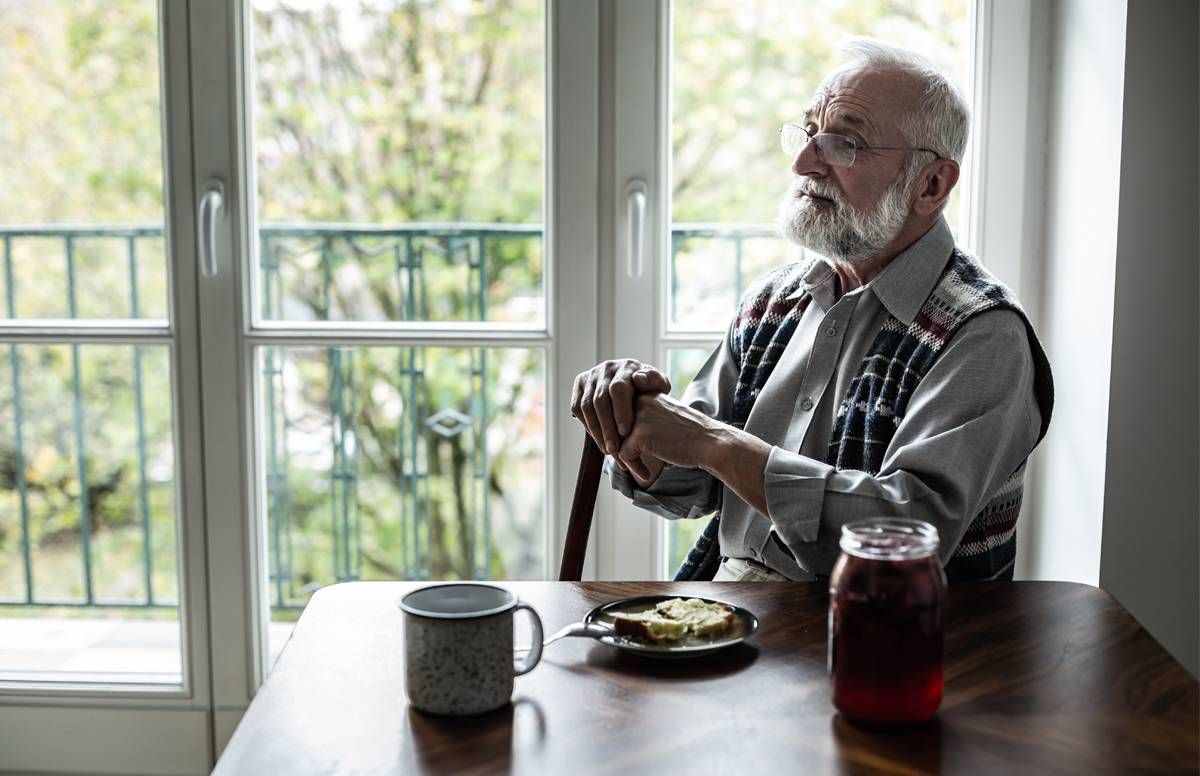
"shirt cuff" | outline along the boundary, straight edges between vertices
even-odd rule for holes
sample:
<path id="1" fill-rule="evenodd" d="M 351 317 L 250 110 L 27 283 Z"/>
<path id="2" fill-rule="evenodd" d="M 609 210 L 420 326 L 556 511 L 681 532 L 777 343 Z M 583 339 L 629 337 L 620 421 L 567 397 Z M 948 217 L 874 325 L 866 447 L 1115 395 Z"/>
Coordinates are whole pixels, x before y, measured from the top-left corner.
<path id="1" fill-rule="evenodd" d="M 834 467 L 814 459 L 773 446 L 764 473 L 764 487 L 769 517 L 776 532 L 787 546 L 815 542 L 818 536 L 827 480 L 835 471 Z"/>
<path id="2" fill-rule="evenodd" d="M 684 518 L 695 518 L 710 513 L 712 509 L 706 502 L 707 491 L 711 483 L 710 476 L 702 470 L 666 465 L 650 488 L 641 489 L 632 475 L 617 465 L 611 456 L 606 456 L 604 470 L 610 477 L 612 487 L 630 499 L 634 505 L 669 519 Z"/>

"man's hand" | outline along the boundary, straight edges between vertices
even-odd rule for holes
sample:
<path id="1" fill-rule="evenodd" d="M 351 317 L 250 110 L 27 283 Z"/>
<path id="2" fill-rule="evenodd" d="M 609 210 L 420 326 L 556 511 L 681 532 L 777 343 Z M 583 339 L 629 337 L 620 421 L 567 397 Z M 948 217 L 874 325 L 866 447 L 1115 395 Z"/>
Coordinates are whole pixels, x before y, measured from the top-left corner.
<path id="1" fill-rule="evenodd" d="M 571 414 L 582 422 L 588 433 L 602 450 L 615 456 L 620 449 L 623 438 L 629 433 L 634 423 L 634 400 L 640 394 L 668 393 L 671 388 L 670 380 L 658 369 L 632 359 L 606 361 L 578 375 L 574 384 L 570 408 Z"/>
<path id="2" fill-rule="evenodd" d="M 753 435 L 711 418 L 663 394 L 642 394 L 636 400 L 636 421 L 619 452 L 619 458 L 643 487 L 643 483 L 657 478 L 661 465 L 653 468 L 646 463 L 666 462 L 677 466 L 703 469 L 722 482 L 761 514 L 768 515 L 763 476 L 772 447 Z"/>
<path id="3" fill-rule="evenodd" d="M 641 394 L 636 399 L 636 419 L 631 432 L 624 440 L 619 452 L 619 458 L 640 481 L 654 474 L 642 464 L 642 459 L 649 457 L 686 468 L 703 468 L 711 459 L 712 452 L 725 425 L 663 394 Z"/>

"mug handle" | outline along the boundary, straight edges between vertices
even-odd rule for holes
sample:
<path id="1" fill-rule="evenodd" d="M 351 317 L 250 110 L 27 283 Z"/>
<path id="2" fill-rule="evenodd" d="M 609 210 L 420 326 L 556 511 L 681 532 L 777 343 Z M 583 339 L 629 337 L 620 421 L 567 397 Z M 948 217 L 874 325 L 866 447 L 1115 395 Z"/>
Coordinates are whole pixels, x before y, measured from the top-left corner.
<path id="1" fill-rule="evenodd" d="M 539 663 L 543 648 L 543 627 L 539 615 L 532 607 L 524 603 L 518 603 L 514 611 L 514 617 L 517 610 L 525 610 L 529 613 L 532 633 L 530 653 L 522 660 L 514 660 L 514 676 L 519 676 L 529 672 Z"/>

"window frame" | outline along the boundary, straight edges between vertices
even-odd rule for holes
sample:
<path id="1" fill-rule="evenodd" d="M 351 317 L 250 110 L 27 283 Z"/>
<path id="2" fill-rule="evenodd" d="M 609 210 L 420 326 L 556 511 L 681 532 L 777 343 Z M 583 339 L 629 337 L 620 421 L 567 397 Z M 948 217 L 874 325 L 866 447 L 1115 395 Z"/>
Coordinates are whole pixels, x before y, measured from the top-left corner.
<path id="1" fill-rule="evenodd" d="M 193 73 L 200 73 L 192 106 L 197 116 L 195 163 L 197 187 L 216 176 L 224 180 L 228 213 L 216 240 L 224 271 L 202 283 L 200 293 L 205 435 L 204 439 L 212 625 L 214 737 L 218 756 L 267 673 L 266 630 L 269 619 L 264 498 L 261 483 L 263 424 L 258 412 L 261 387 L 254 361 L 257 347 L 269 345 L 512 345 L 543 349 L 546 386 L 546 482 L 542 484 L 547 520 L 544 551 L 546 578 L 555 578 L 573 490 L 579 434 L 566 409 L 573 377 L 596 361 L 597 171 L 597 10 L 592 3 L 546 0 L 544 22 L 546 67 L 543 190 L 545 320 L 543 325 L 478 323 L 305 324 L 255 320 L 251 261 L 255 239 L 251 104 L 249 98 L 250 0 L 226 0 L 218 9 L 193 7 L 193 24 L 200 28 L 193 50 Z M 584 572 L 594 574 L 594 551 Z"/>
<path id="2" fill-rule="evenodd" d="M 163 162 L 164 228 L 167 250 L 167 321 L 163 324 L 153 321 L 0 321 L 0 343 L 157 344 L 168 347 L 174 419 L 175 480 L 182 674 L 181 685 L 90 682 L 7 682 L 0 684 L 0 750 L 6 753 L 5 767 L 23 770 L 78 770 L 190 772 L 212 768 L 208 561 L 205 544 L 204 484 L 199 452 L 202 437 L 198 369 L 199 342 L 193 185 L 190 63 L 188 53 L 191 31 L 190 8 L 184 0 L 160 0 L 157 4 Z M 65 741 L 58 733 L 69 729 L 80 733 Z M 116 739 L 129 743 L 116 749 L 106 744 Z"/>

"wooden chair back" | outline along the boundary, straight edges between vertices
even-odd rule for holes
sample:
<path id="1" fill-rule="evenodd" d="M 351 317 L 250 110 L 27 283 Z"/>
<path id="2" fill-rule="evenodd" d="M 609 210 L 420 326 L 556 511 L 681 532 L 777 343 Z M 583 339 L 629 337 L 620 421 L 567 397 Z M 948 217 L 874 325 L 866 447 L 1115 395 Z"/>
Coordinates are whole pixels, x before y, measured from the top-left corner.
<path id="1" fill-rule="evenodd" d="M 583 449 L 576 482 L 566 538 L 561 561 L 559 576 L 559 581 L 580 581 L 582 573 L 586 551 L 605 454 L 585 431 Z"/>

